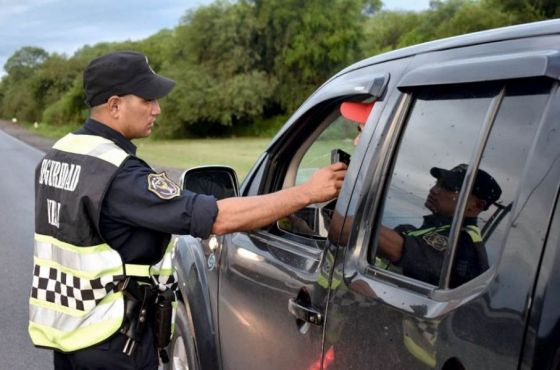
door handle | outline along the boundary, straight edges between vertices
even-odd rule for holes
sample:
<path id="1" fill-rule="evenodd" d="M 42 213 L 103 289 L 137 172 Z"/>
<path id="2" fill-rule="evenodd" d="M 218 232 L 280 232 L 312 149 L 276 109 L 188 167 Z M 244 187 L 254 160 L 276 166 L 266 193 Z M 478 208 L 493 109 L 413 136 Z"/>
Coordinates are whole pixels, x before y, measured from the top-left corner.
<path id="1" fill-rule="evenodd" d="M 289 312 L 299 320 L 313 324 L 319 326 L 323 324 L 323 315 L 316 309 L 312 307 L 303 304 L 296 299 L 290 297 L 288 304 L 288 308 Z"/>

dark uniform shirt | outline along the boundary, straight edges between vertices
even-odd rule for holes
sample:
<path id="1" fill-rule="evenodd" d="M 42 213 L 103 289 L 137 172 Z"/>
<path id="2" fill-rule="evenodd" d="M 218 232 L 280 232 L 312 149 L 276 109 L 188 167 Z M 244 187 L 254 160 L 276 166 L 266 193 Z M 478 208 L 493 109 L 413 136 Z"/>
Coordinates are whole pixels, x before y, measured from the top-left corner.
<path id="1" fill-rule="evenodd" d="M 172 234 L 190 234 L 196 237 L 209 237 L 217 212 L 217 205 L 215 197 L 184 191 L 178 196 L 171 199 L 163 199 L 148 189 L 148 175 L 156 172 L 136 155 L 136 146 L 129 140 L 111 128 L 92 119 L 88 119 L 82 128 L 74 134 L 98 135 L 112 141 L 130 155 L 117 172 L 105 195 L 101 211 L 100 224 L 101 235 L 109 245 L 120 253 L 124 263 L 139 264 L 153 264 L 160 260 Z"/>
<path id="2" fill-rule="evenodd" d="M 448 238 L 452 222 L 452 217 L 437 215 L 426 215 L 422 227 L 416 228 L 410 225 L 401 225 L 394 229 L 402 234 L 404 240 L 403 251 L 401 259 L 396 265 L 401 267 L 404 275 L 438 286 L 446 249 L 448 245 Z M 464 227 L 471 226 L 477 226 L 477 218 L 466 218 L 462 229 L 459 235 L 458 247 L 455 257 L 455 263 L 453 267 L 451 278 L 451 287 L 456 287 L 472 279 L 488 269 L 488 262 L 485 247 L 481 241 L 474 241 Z M 425 233 L 421 230 L 432 229 Z"/>

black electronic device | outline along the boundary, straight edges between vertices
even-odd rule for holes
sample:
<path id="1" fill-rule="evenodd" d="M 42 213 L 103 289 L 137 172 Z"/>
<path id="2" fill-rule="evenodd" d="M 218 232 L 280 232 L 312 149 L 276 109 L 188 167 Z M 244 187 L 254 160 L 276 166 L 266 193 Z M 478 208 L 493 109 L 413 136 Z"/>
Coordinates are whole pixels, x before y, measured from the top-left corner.
<path id="1" fill-rule="evenodd" d="M 349 163 L 350 165 L 351 155 L 341 149 L 333 149 L 331 152 L 331 164 L 333 164 L 339 162 L 345 163 L 348 167 Z"/>

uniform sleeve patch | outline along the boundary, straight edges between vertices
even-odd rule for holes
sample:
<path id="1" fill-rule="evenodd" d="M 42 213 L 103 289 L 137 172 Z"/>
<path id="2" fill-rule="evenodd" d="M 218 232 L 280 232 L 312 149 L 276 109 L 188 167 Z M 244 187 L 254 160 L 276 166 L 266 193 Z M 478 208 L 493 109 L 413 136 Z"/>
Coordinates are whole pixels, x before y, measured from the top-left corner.
<path id="1" fill-rule="evenodd" d="M 165 172 L 158 174 L 149 174 L 147 178 L 148 184 L 148 190 L 150 191 L 160 198 L 166 200 L 172 199 L 180 195 L 181 191 L 178 185 L 168 178 Z"/>
<path id="2" fill-rule="evenodd" d="M 428 234 L 423 236 L 424 241 L 429 245 L 438 251 L 442 252 L 446 250 L 448 246 L 448 239 L 447 237 L 437 233 L 431 233 L 433 234 Z"/>

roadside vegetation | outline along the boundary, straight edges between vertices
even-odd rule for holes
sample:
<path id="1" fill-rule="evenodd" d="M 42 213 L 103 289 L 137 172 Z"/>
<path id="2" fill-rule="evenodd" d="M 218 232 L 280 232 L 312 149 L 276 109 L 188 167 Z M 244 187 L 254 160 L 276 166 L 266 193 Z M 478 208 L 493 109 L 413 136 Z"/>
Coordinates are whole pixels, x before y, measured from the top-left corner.
<path id="1" fill-rule="evenodd" d="M 401 47 L 444 37 L 509 25 L 560 17 L 560 6 L 556 0 L 432 0 L 429 9 L 419 12 L 384 10 L 382 0 L 247 0 L 231 1 L 217 0 L 211 4 L 186 12 L 176 28 L 163 30 L 144 40 L 85 45 L 71 56 L 51 53 L 34 46 L 22 47 L 9 58 L 4 67 L 7 73 L 0 82 L 0 118 L 16 120 L 43 135 L 58 137 L 80 125 L 87 115 L 82 88 L 82 71 L 88 61 L 109 51 L 131 49 L 145 52 L 155 70 L 176 80 L 177 85 L 170 95 L 161 101 L 163 113 L 154 132 L 154 140 L 145 141 L 144 147 L 153 146 L 164 153 L 176 150 L 177 167 L 183 168 L 189 164 L 187 158 L 196 156 L 195 143 L 184 139 L 237 137 L 235 146 L 256 147 L 255 153 L 259 153 L 268 141 L 250 140 L 241 142 L 239 137 L 270 138 L 308 95 L 344 66 L 363 58 Z M 206 144 L 219 143 L 218 151 L 226 152 L 228 143 L 205 140 Z M 205 159 L 213 159 L 205 149 Z M 250 164 L 257 154 L 251 153 Z"/>

